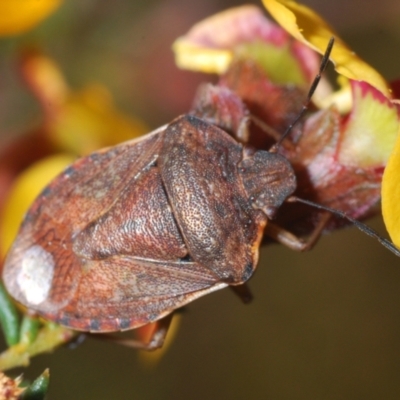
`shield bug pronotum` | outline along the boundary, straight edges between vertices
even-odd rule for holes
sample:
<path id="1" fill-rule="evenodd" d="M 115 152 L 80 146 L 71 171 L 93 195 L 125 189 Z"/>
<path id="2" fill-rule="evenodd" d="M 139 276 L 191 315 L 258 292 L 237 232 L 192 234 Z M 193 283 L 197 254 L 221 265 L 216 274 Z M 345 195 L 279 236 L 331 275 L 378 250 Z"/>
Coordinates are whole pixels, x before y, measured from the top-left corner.
<path id="1" fill-rule="evenodd" d="M 199 297 L 230 285 L 246 301 L 248 294 L 242 285 L 252 276 L 258 261 L 258 253 L 265 227 L 282 205 L 296 189 L 296 177 L 288 160 L 278 153 L 279 144 L 292 129 L 293 123 L 271 151 L 256 150 L 240 143 L 221 128 L 195 116 L 184 115 L 140 139 L 99 151 L 76 161 L 45 188 L 29 210 L 5 262 L 3 276 L 8 291 L 16 300 L 38 315 L 77 330 L 96 332 L 110 332 L 136 328 L 160 320 L 160 328 L 151 342 L 137 347 L 153 348 L 161 345 L 172 312 Z M 292 236 L 272 230 L 274 237 L 294 247 Z M 319 79 L 320 73 L 312 85 L 305 106 L 295 122 L 303 115 Z M 333 41 L 331 41 L 321 64 L 320 74 L 327 64 Z M 320 234 L 317 229 L 313 241 Z"/>

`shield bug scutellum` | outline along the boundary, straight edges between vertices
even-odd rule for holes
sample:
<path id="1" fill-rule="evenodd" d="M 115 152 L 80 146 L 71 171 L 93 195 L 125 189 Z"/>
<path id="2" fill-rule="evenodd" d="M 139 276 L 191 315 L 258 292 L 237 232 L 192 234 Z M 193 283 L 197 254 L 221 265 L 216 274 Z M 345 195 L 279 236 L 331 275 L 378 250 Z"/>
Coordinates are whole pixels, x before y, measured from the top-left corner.
<path id="1" fill-rule="evenodd" d="M 30 311 L 72 329 L 93 332 L 109 332 L 133 329 L 156 321 L 160 324 L 150 343 L 136 343 L 137 347 L 151 349 L 161 346 L 173 312 L 201 296 L 229 286 L 246 302 L 249 295 L 245 285 L 257 266 L 259 249 L 265 228 L 285 201 L 302 201 L 347 219 L 346 214 L 293 197 L 297 178 L 289 161 L 279 153 L 280 144 L 304 114 L 325 67 L 333 44 L 331 39 L 321 63 L 320 70 L 311 87 L 302 111 L 274 146 L 268 151 L 253 149 L 241 143 L 222 129 L 205 120 L 189 115 L 184 115 L 140 139 L 96 152 L 75 162 L 46 187 L 30 208 L 4 264 L 3 276 L 8 292 Z M 308 242 L 296 241 L 293 235 L 277 228 L 268 231 L 271 236 L 293 248 L 302 249 L 314 243 L 323 229 L 323 223 L 318 226 Z M 377 238 L 393 252 L 400 254 L 393 245 L 359 222 L 349 219 L 365 232 Z"/>

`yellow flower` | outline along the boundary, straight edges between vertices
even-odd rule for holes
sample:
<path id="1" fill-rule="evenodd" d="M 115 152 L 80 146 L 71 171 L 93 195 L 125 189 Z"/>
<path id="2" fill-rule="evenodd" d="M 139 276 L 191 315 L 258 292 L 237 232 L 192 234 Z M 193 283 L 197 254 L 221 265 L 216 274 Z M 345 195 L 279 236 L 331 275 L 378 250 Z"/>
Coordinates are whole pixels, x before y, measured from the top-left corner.
<path id="1" fill-rule="evenodd" d="M 58 8 L 61 3 L 61 0 L 0 0 L 0 36 L 14 35 L 22 33 L 34 27 L 38 24 Z"/>

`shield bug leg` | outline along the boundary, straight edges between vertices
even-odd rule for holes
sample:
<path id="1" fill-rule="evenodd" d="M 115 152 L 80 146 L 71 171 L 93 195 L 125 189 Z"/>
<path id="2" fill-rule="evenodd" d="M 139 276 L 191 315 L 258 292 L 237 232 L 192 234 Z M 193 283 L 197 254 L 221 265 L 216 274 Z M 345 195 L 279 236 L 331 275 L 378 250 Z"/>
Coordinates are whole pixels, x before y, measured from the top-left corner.
<path id="1" fill-rule="evenodd" d="M 250 289 L 246 283 L 236 286 L 229 286 L 232 291 L 241 299 L 244 304 L 248 304 L 249 303 L 253 300 L 253 296 Z"/>
<path id="2" fill-rule="evenodd" d="M 190 114 L 222 129 L 239 142 L 243 144 L 248 144 L 250 140 L 250 127 L 252 123 L 276 142 L 280 139 L 281 135 L 278 131 L 255 115 L 251 114 L 247 106 L 239 96 L 231 89 L 221 86 L 215 86 L 211 84 L 202 84 L 197 92 L 191 113 Z"/>
<path id="3" fill-rule="evenodd" d="M 266 123 L 260 118 L 254 115 L 251 115 L 250 118 L 252 123 L 253 123 L 258 127 L 260 128 L 262 132 L 263 132 L 276 141 L 280 140 L 281 135 L 278 131 L 271 126 Z"/>
<path id="4" fill-rule="evenodd" d="M 222 86 L 216 86 L 208 83 L 200 86 L 196 94 L 191 113 L 190 114 L 222 129 L 228 133 L 238 141 L 245 144 L 249 141 L 251 116 L 247 107 L 239 96 L 232 90 Z"/>
<path id="5" fill-rule="evenodd" d="M 279 226 L 273 223 L 269 222 L 267 225 L 265 233 L 267 235 L 276 241 L 294 250 L 302 252 L 309 250 L 316 244 L 320 237 L 324 229 L 332 216 L 329 212 L 323 213 L 321 218 L 317 225 L 312 232 L 308 237 L 304 238 L 299 237 Z"/>
<path id="6" fill-rule="evenodd" d="M 104 334 L 100 335 L 96 334 L 91 334 L 91 337 L 102 340 L 108 340 L 121 345 L 128 347 L 142 350 L 151 351 L 161 348 L 163 345 L 171 323 L 174 314 L 173 313 L 153 323 L 154 327 L 150 339 L 146 342 L 139 340 L 135 339 L 121 338 L 111 334 Z"/>
<path id="7" fill-rule="evenodd" d="M 249 140 L 250 131 L 249 130 L 249 126 L 252 119 L 252 117 L 250 116 L 245 116 L 241 121 L 234 136 L 239 142 L 244 143 L 246 144 Z"/>

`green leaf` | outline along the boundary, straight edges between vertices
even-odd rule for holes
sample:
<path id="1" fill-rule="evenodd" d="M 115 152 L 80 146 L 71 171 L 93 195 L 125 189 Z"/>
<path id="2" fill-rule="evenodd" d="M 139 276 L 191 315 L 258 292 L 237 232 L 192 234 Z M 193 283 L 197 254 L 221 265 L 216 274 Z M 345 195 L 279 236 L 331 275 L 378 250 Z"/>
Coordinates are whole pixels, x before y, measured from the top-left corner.
<path id="1" fill-rule="evenodd" d="M 27 366 L 31 357 L 46 352 L 52 351 L 57 347 L 70 341 L 77 333 L 73 331 L 53 323 L 46 323 L 41 328 L 33 342 L 29 343 L 25 341 L 22 341 L 15 345 L 8 348 L 7 350 L 0 354 L 0 371 L 2 371 L 20 366 Z"/>
<path id="2" fill-rule="evenodd" d="M 39 331 L 40 323 L 39 319 L 25 315 L 23 318 L 21 325 L 20 332 L 20 339 L 21 343 L 31 344 L 35 341 Z"/>
<path id="3" fill-rule="evenodd" d="M 6 341 L 9 346 L 16 345 L 19 341 L 19 316 L 16 308 L 14 304 L 7 293 L 2 283 L 0 283 L 0 322 L 2 326 Z"/>
<path id="4" fill-rule="evenodd" d="M 20 396 L 20 400 L 43 400 L 45 397 L 48 389 L 49 383 L 49 371 L 47 368 Z"/>

